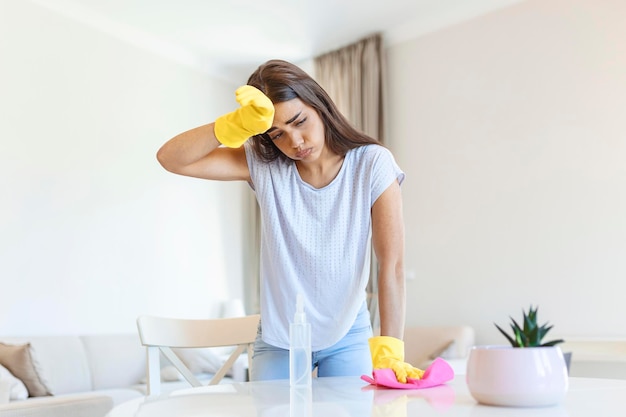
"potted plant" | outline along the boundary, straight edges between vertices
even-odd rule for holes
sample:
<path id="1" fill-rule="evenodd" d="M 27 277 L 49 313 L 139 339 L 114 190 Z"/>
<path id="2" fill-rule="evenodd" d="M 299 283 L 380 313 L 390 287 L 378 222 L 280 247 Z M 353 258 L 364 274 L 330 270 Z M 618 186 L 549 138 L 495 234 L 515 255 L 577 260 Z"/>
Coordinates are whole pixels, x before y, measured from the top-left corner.
<path id="1" fill-rule="evenodd" d="M 544 342 L 544 338 L 553 326 L 547 324 L 539 325 L 537 317 L 537 309 L 531 305 L 528 312 L 523 311 L 523 325 L 521 326 L 511 317 L 512 334 L 507 334 L 501 327 L 494 323 L 497 328 L 506 338 L 511 345 L 474 346 L 470 352 L 467 368 L 467 383 L 471 394 L 479 403 L 491 405 L 533 407 L 555 405 L 564 400 L 568 387 L 568 373 L 565 359 L 561 350 L 557 345 L 564 341 L 560 339 Z"/>

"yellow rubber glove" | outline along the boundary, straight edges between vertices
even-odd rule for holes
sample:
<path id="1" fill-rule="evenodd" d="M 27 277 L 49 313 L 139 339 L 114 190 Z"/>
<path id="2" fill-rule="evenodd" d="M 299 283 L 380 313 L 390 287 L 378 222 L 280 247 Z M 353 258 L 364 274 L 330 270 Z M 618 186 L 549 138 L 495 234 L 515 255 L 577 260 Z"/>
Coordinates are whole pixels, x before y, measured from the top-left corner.
<path id="1" fill-rule="evenodd" d="M 215 120 L 214 132 L 219 142 L 228 147 L 235 148 L 239 147 L 252 136 L 266 132 L 272 125 L 274 114 L 274 106 L 270 99 L 258 89 L 249 85 L 240 86 L 236 91 L 236 98 L 241 107 L 233 112 L 224 115 Z"/>
<path id="2" fill-rule="evenodd" d="M 372 359 L 374 369 L 378 369 L 389 368 L 393 370 L 398 381 L 402 383 L 407 383 L 407 377 L 415 379 L 421 379 L 424 373 L 424 371 L 414 367 L 404 361 L 404 343 L 402 340 L 388 336 L 377 336 L 369 339 L 369 343 Z"/>

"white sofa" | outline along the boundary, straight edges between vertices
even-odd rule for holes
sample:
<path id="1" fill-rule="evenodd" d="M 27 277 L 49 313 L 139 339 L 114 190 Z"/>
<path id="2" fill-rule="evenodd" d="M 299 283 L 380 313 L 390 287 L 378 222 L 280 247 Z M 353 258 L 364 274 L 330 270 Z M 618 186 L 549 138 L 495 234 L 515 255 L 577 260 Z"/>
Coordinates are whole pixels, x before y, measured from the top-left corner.
<path id="1" fill-rule="evenodd" d="M 66 417 L 102 417 L 114 406 L 130 399 L 145 395 L 146 353 L 136 334 L 111 334 L 104 335 L 48 336 L 26 337 L 0 337 L 0 386 L 4 382 L 4 390 L 9 389 L 14 399 L 0 405 L 0 417 L 18 416 L 47 417 L 61 416 Z M 200 376 L 201 381 L 209 381 L 211 369 L 218 367 L 222 356 L 214 351 L 196 349 L 192 352 L 182 352 L 181 358 L 192 371 Z M 189 386 L 172 367 L 163 367 L 162 372 L 162 391 L 167 392 L 175 389 Z M 245 380 L 247 365 L 242 362 L 233 367 L 232 375 L 223 381 Z M 10 387 L 6 383 L 14 372 L 24 379 L 12 378 Z"/>
<path id="2" fill-rule="evenodd" d="M 571 352 L 571 361 L 569 372 L 571 376 L 580 377 L 605 378 L 614 379 L 626 379 L 626 338 L 620 337 L 607 338 L 601 337 L 573 337 L 564 336 L 560 337 L 566 341 L 563 344 L 559 345 L 564 352 Z"/>

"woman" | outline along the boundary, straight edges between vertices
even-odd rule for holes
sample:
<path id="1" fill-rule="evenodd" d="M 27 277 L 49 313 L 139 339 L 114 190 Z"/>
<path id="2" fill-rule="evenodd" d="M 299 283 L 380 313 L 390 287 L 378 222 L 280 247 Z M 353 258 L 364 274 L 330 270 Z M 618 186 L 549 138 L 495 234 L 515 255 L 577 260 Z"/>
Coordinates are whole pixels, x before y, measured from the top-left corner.
<path id="1" fill-rule="evenodd" d="M 312 368 L 317 367 L 319 377 L 369 374 L 373 368 L 393 368 L 400 382 L 405 382 L 407 375 L 416 378 L 421 377 L 421 371 L 404 362 L 403 338 L 405 303 L 403 265 L 404 237 L 400 185 L 405 177 L 389 151 L 372 138 L 354 129 L 340 113 L 326 92 L 307 74 L 295 65 L 279 60 L 271 60 L 260 66 L 236 93 L 240 108 L 217 119 L 211 123 L 184 132 L 165 143 L 156 155 L 164 168 L 178 174 L 213 180 L 239 180 L 248 182 L 254 191 L 262 213 L 261 256 L 261 324 L 255 345 L 251 380 L 289 378 L 289 321 L 294 317 L 296 294 L 304 294 L 308 320 L 312 328 Z M 371 245 L 375 251 L 379 264 L 379 300 L 382 337 L 372 337 L 365 290 L 369 276 Z"/>

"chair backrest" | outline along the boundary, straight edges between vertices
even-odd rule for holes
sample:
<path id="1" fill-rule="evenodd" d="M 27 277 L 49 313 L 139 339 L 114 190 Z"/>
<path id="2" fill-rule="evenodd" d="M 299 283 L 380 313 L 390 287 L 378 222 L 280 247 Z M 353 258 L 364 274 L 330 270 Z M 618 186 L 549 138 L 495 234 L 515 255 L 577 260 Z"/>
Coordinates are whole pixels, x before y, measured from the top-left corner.
<path id="1" fill-rule="evenodd" d="M 251 366 L 252 347 L 256 337 L 260 316 L 259 314 L 242 317 L 217 319 L 183 319 L 148 316 L 140 316 L 137 320 L 138 331 L 142 345 L 146 347 L 147 353 L 147 381 L 148 395 L 158 395 L 160 391 L 160 352 L 174 366 L 192 386 L 202 386 L 202 384 L 173 351 L 172 348 L 199 348 L 233 346 L 236 348 L 211 380 L 208 385 L 218 384 L 237 359 L 244 351 L 248 351 L 249 366 Z"/>

